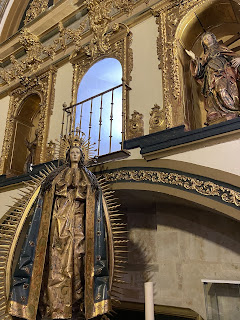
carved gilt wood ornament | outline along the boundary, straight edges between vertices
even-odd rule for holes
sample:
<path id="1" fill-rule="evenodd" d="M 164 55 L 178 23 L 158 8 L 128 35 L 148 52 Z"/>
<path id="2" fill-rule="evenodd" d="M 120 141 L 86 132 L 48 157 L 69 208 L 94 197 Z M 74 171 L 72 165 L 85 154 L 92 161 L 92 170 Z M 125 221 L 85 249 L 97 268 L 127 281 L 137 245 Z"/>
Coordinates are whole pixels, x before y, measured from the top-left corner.
<path id="1" fill-rule="evenodd" d="M 135 110 L 134 111 L 132 115 L 130 120 L 129 118 L 127 134 L 128 132 L 127 138 L 130 139 L 136 138 L 144 135 L 144 127 L 143 114 L 141 114 Z"/>
<path id="2" fill-rule="evenodd" d="M 161 109 L 159 105 L 155 104 L 150 114 L 149 127 L 149 132 L 150 134 L 161 130 L 165 130 L 166 128 L 165 111 L 164 109 Z"/>
<path id="3" fill-rule="evenodd" d="M 112 1 L 92 0 L 86 0 L 85 3 L 89 14 L 81 22 L 77 29 L 65 28 L 62 22 L 59 22 L 58 27 L 59 35 L 50 45 L 45 45 L 41 43 L 40 38 L 32 33 L 26 27 L 21 31 L 20 42 L 27 54 L 22 58 L 17 60 L 13 54 L 10 58 L 10 65 L 1 70 L 0 75 L 4 82 L 9 84 L 16 79 L 21 80 L 26 73 L 29 76 L 35 73 L 46 60 L 50 58 L 54 60 L 55 55 L 62 50 L 65 50 L 70 44 L 74 46 L 73 52 L 71 58 L 82 51 L 88 56 L 94 59 L 104 54 L 111 52 L 112 49 L 110 41 L 111 35 L 115 33 L 121 29 L 121 24 L 116 23 L 111 25 L 113 18 L 113 10 L 120 12 L 127 13 L 131 12 L 134 2 L 133 0 L 116 0 Z M 47 8 L 45 1 L 41 2 L 38 0 L 34 0 L 32 4 L 27 12 L 26 23 L 32 20 Z M 86 45 L 82 46 L 82 37 L 88 30 L 92 34 L 90 42 Z"/>
<path id="4" fill-rule="evenodd" d="M 24 26 L 25 25 L 33 20 L 40 14 L 45 11 L 48 7 L 48 0 L 40 0 L 42 1 L 37 0 L 33 0 L 30 5 L 29 9 L 27 10 L 26 15 L 24 22 Z"/>
<path id="5" fill-rule="evenodd" d="M 18 88 L 11 92 L 10 101 L 10 105 L 8 110 L 5 133 L 3 143 L 1 160 L 0 169 L 2 175 L 6 169 L 7 162 L 9 158 L 11 150 L 11 146 L 13 141 L 13 134 L 16 114 L 19 108 L 25 99 L 32 94 L 38 94 L 41 100 L 40 111 L 40 117 L 38 125 L 38 134 L 39 132 L 38 144 L 40 151 L 39 159 L 40 163 L 45 162 L 46 152 L 47 135 L 48 133 L 49 119 L 53 109 L 54 99 L 55 94 L 54 92 L 55 88 L 56 76 L 56 69 L 52 67 L 51 69 L 38 76 L 33 79 L 27 78 Z"/>
<path id="6" fill-rule="evenodd" d="M 178 46 L 180 45 L 176 36 L 176 32 L 180 22 L 187 13 L 191 10 L 195 10 L 209 0 L 189 0 L 181 1 L 175 0 L 170 3 L 168 2 L 159 9 L 158 9 L 157 5 L 152 8 L 152 12 L 156 19 L 158 26 L 159 35 L 157 41 L 157 48 L 158 58 L 160 62 L 159 67 L 163 73 L 163 91 L 164 107 L 166 114 L 166 127 L 169 128 L 184 124 L 184 110 L 183 99 L 181 89 L 182 82 L 178 56 Z"/>

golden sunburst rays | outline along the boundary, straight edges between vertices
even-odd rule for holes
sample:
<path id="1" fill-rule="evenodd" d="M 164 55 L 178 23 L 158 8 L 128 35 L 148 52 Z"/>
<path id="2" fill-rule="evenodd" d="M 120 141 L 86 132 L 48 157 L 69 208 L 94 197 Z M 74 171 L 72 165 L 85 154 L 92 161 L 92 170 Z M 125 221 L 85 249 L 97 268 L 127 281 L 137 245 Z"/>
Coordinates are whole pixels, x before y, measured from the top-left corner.
<path id="1" fill-rule="evenodd" d="M 9 296 L 11 277 L 11 273 L 12 263 L 17 243 L 23 226 L 39 191 L 41 185 L 43 181 L 56 167 L 52 164 L 45 166 L 45 169 L 40 172 L 39 175 L 32 177 L 30 181 L 24 182 L 24 189 L 19 191 L 18 197 L 12 197 L 15 203 L 11 206 L 7 206 L 10 208 L 7 212 L 0 220 L 0 320 L 10 320 L 13 318 L 6 313 L 8 296 Z"/>
<path id="2" fill-rule="evenodd" d="M 108 184 L 103 177 L 99 177 L 98 180 L 99 183 L 103 192 L 104 197 L 106 200 L 109 216 L 111 227 L 110 237 L 113 237 L 109 239 L 113 245 L 113 257 L 114 267 L 112 273 L 112 283 L 110 283 L 110 296 L 113 301 L 118 302 L 122 293 L 123 284 L 127 282 L 123 280 L 123 276 L 127 273 L 126 270 L 126 266 L 128 259 L 128 237 L 127 224 L 123 222 L 124 214 L 119 212 L 119 208 L 120 206 L 117 202 L 118 199 L 114 198 L 115 191 L 111 190 Z"/>
<path id="3" fill-rule="evenodd" d="M 56 150 L 57 158 L 63 161 L 63 162 L 66 161 L 66 154 L 69 149 L 75 146 L 81 148 L 83 153 L 85 157 L 85 161 L 86 163 L 95 156 L 96 152 L 96 146 L 95 148 L 96 143 L 91 143 L 90 138 L 88 140 L 85 135 L 82 131 L 80 131 L 79 127 L 76 127 L 76 130 L 71 132 L 71 133 L 62 137 L 60 142 L 56 141 Z"/>

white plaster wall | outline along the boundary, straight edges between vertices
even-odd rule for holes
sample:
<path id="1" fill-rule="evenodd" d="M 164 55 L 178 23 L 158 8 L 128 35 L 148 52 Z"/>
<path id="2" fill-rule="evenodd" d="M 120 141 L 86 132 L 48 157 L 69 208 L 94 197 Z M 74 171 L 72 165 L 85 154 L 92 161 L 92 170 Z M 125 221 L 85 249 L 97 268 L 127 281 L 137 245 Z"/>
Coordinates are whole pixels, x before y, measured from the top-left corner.
<path id="1" fill-rule="evenodd" d="M 240 140 L 234 140 L 210 146 L 206 146 L 202 148 L 181 153 L 177 153 L 173 155 L 162 158 L 164 159 L 168 159 L 182 161 L 191 163 L 212 168 L 228 172 L 233 174 L 240 175 L 240 166 L 239 162 L 240 156 Z"/>
<path id="2" fill-rule="evenodd" d="M 133 62 L 132 81 L 129 86 L 133 89 L 130 92 L 130 115 L 136 110 L 144 115 L 144 134 L 149 134 L 149 121 L 151 109 L 156 103 L 161 107 L 163 106 L 162 87 L 162 71 L 158 68 L 157 45 L 156 43 L 158 35 L 157 25 L 154 17 L 152 17 L 133 27 L 131 30 L 133 34 L 133 41 L 132 45 L 133 53 Z"/>
<path id="3" fill-rule="evenodd" d="M 10 98 L 8 95 L 0 100 L 0 108 L 1 112 L 0 123 L 0 151 L 2 148 L 2 146 L 5 132 L 6 124 L 7 115 L 9 106 Z"/>
<path id="4" fill-rule="evenodd" d="M 62 121 L 62 107 L 64 102 L 66 102 L 68 106 L 69 105 L 71 101 L 72 97 L 72 85 L 73 69 L 71 63 L 66 63 L 66 64 L 59 68 L 57 72 L 56 84 L 55 89 L 55 97 L 54 104 L 53 113 L 50 119 L 50 123 L 48 141 L 57 139 L 58 141 L 60 138 L 61 129 Z"/>

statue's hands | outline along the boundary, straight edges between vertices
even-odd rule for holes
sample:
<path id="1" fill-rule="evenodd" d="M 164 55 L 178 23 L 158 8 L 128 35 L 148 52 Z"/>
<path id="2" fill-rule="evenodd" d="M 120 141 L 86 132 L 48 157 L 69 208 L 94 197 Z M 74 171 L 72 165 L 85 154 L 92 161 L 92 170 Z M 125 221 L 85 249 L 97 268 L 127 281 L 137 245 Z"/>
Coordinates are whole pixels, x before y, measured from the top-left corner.
<path id="1" fill-rule="evenodd" d="M 190 57 L 194 60 L 196 60 L 196 57 L 194 53 L 190 50 L 185 49 L 185 51 L 188 55 Z"/>
<path id="2" fill-rule="evenodd" d="M 234 68 L 238 68 L 240 65 L 240 57 L 236 57 L 238 58 L 233 58 L 231 61 L 231 63 Z"/>

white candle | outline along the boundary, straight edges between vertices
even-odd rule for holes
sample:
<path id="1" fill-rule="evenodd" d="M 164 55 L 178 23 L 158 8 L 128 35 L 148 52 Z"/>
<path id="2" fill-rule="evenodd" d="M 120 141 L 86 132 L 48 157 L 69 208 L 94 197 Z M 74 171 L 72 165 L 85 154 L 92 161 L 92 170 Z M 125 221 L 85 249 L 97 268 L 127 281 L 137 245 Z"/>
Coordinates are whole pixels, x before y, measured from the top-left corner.
<path id="1" fill-rule="evenodd" d="M 145 291 L 145 320 L 154 320 L 154 309 L 153 292 L 153 282 L 146 282 L 144 283 Z"/>

